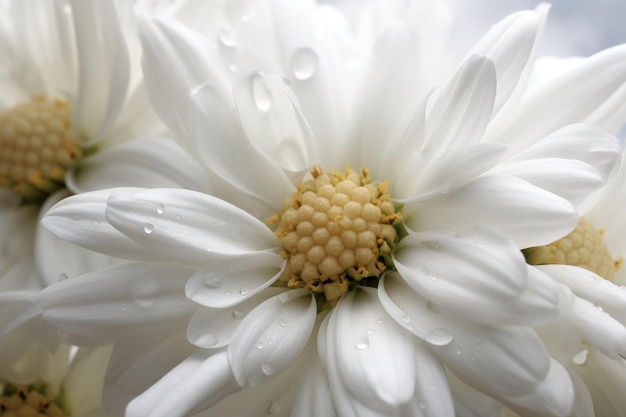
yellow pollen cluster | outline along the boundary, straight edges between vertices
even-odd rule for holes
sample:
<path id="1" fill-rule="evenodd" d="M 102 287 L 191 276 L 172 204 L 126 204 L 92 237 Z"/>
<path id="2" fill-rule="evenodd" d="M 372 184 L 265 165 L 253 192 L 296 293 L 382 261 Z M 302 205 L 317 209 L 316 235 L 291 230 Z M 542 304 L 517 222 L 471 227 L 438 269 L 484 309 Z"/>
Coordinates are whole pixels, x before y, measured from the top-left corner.
<path id="1" fill-rule="evenodd" d="M 613 281 L 615 276 L 615 272 L 621 267 L 622 260 L 614 261 L 603 237 L 603 231 L 595 229 L 587 220 L 581 219 L 574 230 L 568 235 L 557 241 L 545 246 L 535 247 L 524 250 L 524 254 L 528 263 L 533 265 L 552 264 L 561 264 L 582 267 L 608 280 Z"/>
<path id="2" fill-rule="evenodd" d="M 16 386 L 8 383 L 4 388 L 0 401 L 0 417 L 65 417 L 65 413 L 55 402 L 53 396 L 42 394 L 45 390 L 40 387 L 28 386 L 30 387 Z"/>
<path id="3" fill-rule="evenodd" d="M 387 190 L 387 181 L 375 185 L 371 184 L 367 170 L 363 169 L 358 173 L 347 167 L 343 173 L 332 171 L 326 175 L 319 167 L 312 170 L 312 179 L 298 185 L 298 191 L 284 202 L 282 215 L 272 217 L 268 221 L 278 223 L 275 233 L 280 240 L 284 249 L 282 254 L 288 261 L 287 270 L 282 279 L 291 288 L 307 288 L 316 293 L 323 293 L 328 302 L 333 306 L 352 284 L 370 278 L 377 278 L 391 263 L 389 255 L 396 238 L 396 231 L 393 225 L 400 219 L 400 214 L 396 212 Z"/>
<path id="4" fill-rule="evenodd" d="M 54 191 L 62 186 L 65 173 L 82 154 L 74 133 L 71 128 L 69 106 L 66 100 L 58 98 L 49 98 L 41 96 L 35 96 L 28 101 L 0 114 L 0 187 L 10 188 L 21 194 L 25 202 L 38 202 Z"/>

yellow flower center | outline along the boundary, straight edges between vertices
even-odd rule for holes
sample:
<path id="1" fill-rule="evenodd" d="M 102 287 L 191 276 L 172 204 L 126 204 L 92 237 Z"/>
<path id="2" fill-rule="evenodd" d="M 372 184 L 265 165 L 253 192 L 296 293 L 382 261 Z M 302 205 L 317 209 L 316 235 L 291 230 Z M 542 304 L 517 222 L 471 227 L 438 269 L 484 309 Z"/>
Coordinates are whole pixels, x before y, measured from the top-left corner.
<path id="1" fill-rule="evenodd" d="M 528 263 L 533 265 L 552 264 L 561 264 L 582 267 L 610 281 L 614 280 L 616 271 L 620 268 L 622 260 L 614 260 L 603 237 L 603 231 L 595 229 L 587 220 L 581 219 L 574 230 L 563 238 L 548 245 L 525 249 L 524 254 Z"/>
<path id="2" fill-rule="evenodd" d="M 3 387 L 0 397 L 0 416 L 5 417 L 65 417 L 66 415 L 59 400 L 54 398 L 54 396 L 47 394 L 47 385 L 44 383 L 38 383 L 27 386 L 19 386 L 8 383 Z"/>
<path id="3" fill-rule="evenodd" d="M 286 272 L 281 279 L 288 287 L 309 289 L 316 294 L 323 294 L 332 307 L 352 285 L 377 285 L 379 275 L 391 266 L 390 251 L 397 239 L 395 225 L 401 216 L 396 210 L 387 191 L 388 183 L 372 184 L 366 169 L 361 169 L 359 174 L 348 167 L 342 172 L 332 171 L 326 175 L 319 167 L 312 170 L 312 178 L 298 185 L 296 193 L 284 201 L 282 214 L 274 216 L 268 221 L 278 223 L 275 233 L 284 248 L 282 255 L 288 262 Z"/>
<path id="4" fill-rule="evenodd" d="M 83 154 L 70 124 L 70 115 L 68 102 L 61 98 L 49 98 L 41 96 L 34 96 L 30 100 L 0 114 L 0 187 L 10 188 L 18 192 L 26 203 L 39 202 L 52 192 L 62 187 L 65 173 Z"/>

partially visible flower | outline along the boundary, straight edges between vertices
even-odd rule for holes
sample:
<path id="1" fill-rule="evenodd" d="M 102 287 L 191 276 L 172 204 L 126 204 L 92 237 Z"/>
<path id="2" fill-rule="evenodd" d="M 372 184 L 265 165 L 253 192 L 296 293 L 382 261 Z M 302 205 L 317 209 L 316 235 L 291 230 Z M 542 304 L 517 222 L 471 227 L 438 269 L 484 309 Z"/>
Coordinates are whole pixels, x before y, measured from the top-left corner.
<path id="1" fill-rule="evenodd" d="M 61 345 L 51 353 L 34 342 L 24 343 L 30 336 L 26 333 L 17 332 L 0 341 L 0 346 L 3 356 L 12 358 L 11 362 L 4 361 L 0 365 L 0 415 L 8 417 L 12 416 L 61 417 L 71 416 L 86 417 L 104 417 L 109 416 L 102 410 L 101 394 L 107 362 L 111 351 L 110 347 L 88 348 L 81 348 L 77 350 L 66 344 Z"/>
<path id="2" fill-rule="evenodd" d="M 215 196 L 182 189 L 118 189 L 97 191 L 71 197 L 57 204 L 42 221 L 56 234 L 84 247 L 131 261 L 52 285 L 35 298 L 46 319 L 79 336 L 116 342 L 104 392 L 114 407 L 130 416 L 185 416 L 206 410 L 204 414 L 370 416 L 454 415 L 453 400 L 446 369 L 471 388 L 526 415 L 569 415 L 574 401 L 574 385 L 565 367 L 551 357 L 533 328 L 553 321 L 565 305 L 558 285 L 540 270 L 527 265 L 520 249 L 552 243 L 573 230 L 583 209 L 611 176 L 621 150 L 615 138 L 590 124 L 566 126 L 574 115 L 583 122 L 599 107 L 598 121 L 611 109 L 610 91 L 591 102 L 572 102 L 546 117 L 527 105 L 550 91 L 527 96 L 524 91 L 547 8 L 515 14 L 494 27 L 442 86 L 419 85 L 412 71 L 427 63 L 406 58 L 406 53 L 428 38 L 410 19 L 400 19 L 383 28 L 355 80 L 344 77 L 342 48 L 335 48 L 319 9 L 313 2 L 266 1 L 247 5 L 215 39 L 207 39 L 175 20 L 144 20 L 141 25 L 146 81 L 156 110 L 185 146 L 197 149 L 217 185 Z M 589 74 L 606 60 L 617 66 L 624 47 L 588 60 L 582 78 L 595 75 L 612 84 L 624 84 L 624 74 Z M 516 137 L 514 128 L 525 120 L 525 135 Z M 623 354 L 624 345 L 609 348 L 614 355 Z"/>

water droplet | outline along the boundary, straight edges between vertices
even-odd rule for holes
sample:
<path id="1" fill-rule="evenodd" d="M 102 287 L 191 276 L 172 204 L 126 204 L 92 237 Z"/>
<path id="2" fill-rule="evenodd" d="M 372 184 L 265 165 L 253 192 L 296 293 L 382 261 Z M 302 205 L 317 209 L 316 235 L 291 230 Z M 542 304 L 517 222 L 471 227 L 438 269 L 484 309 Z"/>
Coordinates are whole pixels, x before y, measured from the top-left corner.
<path id="1" fill-rule="evenodd" d="M 219 340 L 216 335 L 210 332 L 202 332 L 194 337 L 193 342 L 196 346 L 203 347 L 208 347 L 215 346 Z"/>
<path id="2" fill-rule="evenodd" d="M 457 349 L 456 352 L 457 355 L 461 355 L 462 353 L 461 349 Z"/>
<path id="3" fill-rule="evenodd" d="M 218 37 L 221 43 L 226 47 L 232 48 L 238 45 L 237 41 L 234 36 L 233 36 L 225 30 L 220 30 L 218 34 Z"/>
<path id="4" fill-rule="evenodd" d="M 420 408 L 420 409 L 425 410 L 428 408 L 428 402 L 425 400 L 420 400 L 418 404 Z"/>
<path id="5" fill-rule="evenodd" d="M 287 322 L 284 318 L 280 318 L 278 322 L 281 327 L 285 327 L 287 326 Z"/>
<path id="6" fill-rule="evenodd" d="M 368 329 L 367 331 L 367 335 L 370 336 L 372 336 L 375 332 L 376 331 L 372 329 Z"/>
<path id="7" fill-rule="evenodd" d="M 272 104 L 271 97 L 271 93 L 265 84 L 263 80 L 259 74 L 254 74 L 252 77 L 252 93 L 255 104 L 259 110 L 265 112 L 269 110 Z"/>
<path id="8" fill-rule="evenodd" d="M 361 336 L 355 345 L 357 349 L 362 350 L 366 349 L 369 347 L 370 341 L 368 336 L 364 335 L 365 336 Z"/>
<path id="9" fill-rule="evenodd" d="M 71 214 L 70 215 L 70 219 L 76 221 L 80 220 L 81 218 L 77 213 L 73 213 Z"/>
<path id="10" fill-rule="evenodd" d="M 305 48 L 301 48 L 295 51 L 292 60 L 292 70 L 295 77 L 300 80 L 306 80 L 312 77 L 317 70 L 319 62 L 319 58 L 316 52 L 310 48 L 306 47 Z"/>
<path id="11" fill-rule="evenodd" d="M 404 314 L 401 318 L 401 321 L 405 323 L 409 323 L 411 320 L 409 316 L 405 315 Z"/>
<path id="12" fill-rule="evenodd" d="M 245 314 L 242 310 L 238 309 L 234 309 L 231 314 L 234 319 L 241 319 Z"/>
<path id="13" fill-rule="evenodd" d="M 441 245 L 439 242 L 435 241 L 424 241 L 422 244 L 427 247 L 431 249 L 436 251 L 440 251 L 441 249 Z"/>
<path id="14" fill-rule="evenodd" d="M 377 324 L 381 324 L 383 323 L 383 319 L 381 318 L 377 319 L 376 322 Z"/>
<path id="15" fill-rule="evenodd" d="M 151 307 L 155 306 L 155 299 L 159 296 L 161 289 L 159 282 L 155 280 L 150 274 L 140 274 L 130 280 L 130 291 L 137 305 L 144 307 Z"/>
<path id="16" fill-rule="evenodd" d="M 249 291 L 244 289 L 240 289 L 239 294 L 240 292 L 240 295 L 244 296 L 248 294 L 249 292 Z"/>
<path id="17" fill-rule="evenodd" d="M 92 224 L 94 227 L 98 227 L 100 224 L 100 222 L 98 220 L 94 220 L 93 222 L 92 220 Z"/>
<path id="18" fill-rule="evenodd" d="M 273 375 L 274 371 L 274 369 L 272 365 L 265 361 L 263 363 L 262 361 L 261 368 L 262 372 L 266 375 L 269 376 Z"/>
<path id="19" fill-rule="evenodd" d="M 228 70 L 232 72 L 236 72 L 238 68 L 236 64 L 234 63 L 229 63 L 231 64 L 227 64 L 227 66 Z"/>
<path id="20" fill-rule="evenodd" d="M 165 209 L 163 204 L 157 204 L 156 209 L 157 214 L 162 215 L 164 213 Z"/>
<path id="21" fill-rule="evenodd" d="M 264 349 L 265 346 L 263 342 L 257 342 L 256 344 L 256 348 L 260 350 Z"/>
<path id="22" fill-rule="evenodd" d="M 289 293 L 290 292 L 284 292 L 278 295 L 279 302 L 280 300 L 283 304 L 284 303 L 288 302 L 290 298 Z"/>
<path id="23" fill-rule="evenodd" d="M 128 308 L 126 307 L 121 307 L 121 311 L 123 312 L 127 312 L 128 310 Z"/>
<path id="24" fill-rule="evenodd" d="M 68 275 L 65 273 L 60 273 L 58 276 L 58 281 L 63 281 L 68 279 Z"/>
<path id="25" fill-rule="evenodd" d="M 283 409 L 282 405 L 278 402 L 276 401 L 272 401 L 269 406 L 267 410 L 267 414 L 270 414 L 268 415 L 279 413 Z"/>
<path id="26" fill-rule="evenodd" d="M 154 230 L 154 225 L 150 224 L 152 223 L 147 223 L 145 224 L 144 225 L 144 232 L 147 234 L 151 234 Z"/>
<path id="27" fill-rule="evenodd" d="M 451 332 L 446 329 L 442 328 L 435 328 L 428 333 L 425 338 L 427 342 L 433 345 L 438 346 L 445 346 L 449 344 L 454 340 L 454 336 Z"/>
<path id="28" fill-rule="evenodd" d="M 292 83 L 290 79 L 285 77 L 283 77 L 283 81 L 284 85 L 288 88 L 290 88 L 292 87 Z"/>
<path id="29" fill-rule="evenodd" d="M 222 284 L 221 278 L 216 274 L 212 273 L 209 273 L 203 280 L 204 285 L 209 288 L 214 289 L 219 288 Z"/>
<path id="30" fill-rule="evenodd" d="M 589 352 L 585 347 L 583 350 L 582 350 L 573 357 L 572 360 L 575 364 L 581 366 L 586 364 L 588 358 Z"/>
<path id="31" fill-rule="evenodd" d="M 432 312 L 436 314 L 440 312 L 440 310 L 438 306 L 434 303 L 432 301 L 428 301 L 427 304 L 427 308 Z"/>

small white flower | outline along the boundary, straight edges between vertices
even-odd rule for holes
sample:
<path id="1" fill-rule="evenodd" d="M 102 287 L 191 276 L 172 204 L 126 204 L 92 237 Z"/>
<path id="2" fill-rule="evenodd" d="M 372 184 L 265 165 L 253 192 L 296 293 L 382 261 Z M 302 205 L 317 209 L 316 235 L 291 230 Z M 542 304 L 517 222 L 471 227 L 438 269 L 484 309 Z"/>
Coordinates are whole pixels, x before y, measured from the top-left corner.
<path id="1" fill-rule="evenodd" d="M 131 416 L 225 415 L 364 416 L 455 415 L 446 368 L 466 384 L 519 412 L 568 416 L 574 401 L 574 385 L 566 369 L 550 355 L 533 328 L 558 317 L 562 288 L 540 270 L 527 265 L 520 249 L 551 243 L 573 230 L 583 209 L 611 175 L 621 149 L 615 139 L 597 127 L 568 123 L 593 119 L 605 127 L 603 115 L 611 110 L 611 91 L 604 91 L 595 102 L 570 100 L 561 104 L 559 87 L 526 94 L 525 87 L 547 8 L 515 14 L 494 27 L 447 81 L 432 90 L 412 72 L 429 62 L 406 59 L 406 52 L 420 44 L 426 34 L 404 16 L 383 27 L 363 65 L 344 73 L 343 45 L 335 45 L 316 4 L 267 1 L 248 5 L 242 13 L 230 15 L 227 28 L 208 39 L 175 20 L 144 20 L 140 23 L 146 80 L 155 109 L 184 145 L 196 148 L 216 185 L 214 196 L 183 189 L 117 189 L 92 192 L 65 199 L 50 210 L 43 223 L 61 237 L 92 250 L 131 261 L 50 286 L 36 298 L 45 319 L 70 332 L 89 338 L 116 341 L 104 394 L 111 408 Z M 609 85 L 623 85 L 624 75 L 602 71 L 606 60 L 617 66 L 624 47 L 588 60 L 574 79 L 600 78 Z M 590 89 L 572 89 L 576 99 L 592 95 Z M 624 346 L 611 346 L 615 354 L 622 354 Z"/>

